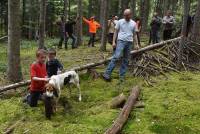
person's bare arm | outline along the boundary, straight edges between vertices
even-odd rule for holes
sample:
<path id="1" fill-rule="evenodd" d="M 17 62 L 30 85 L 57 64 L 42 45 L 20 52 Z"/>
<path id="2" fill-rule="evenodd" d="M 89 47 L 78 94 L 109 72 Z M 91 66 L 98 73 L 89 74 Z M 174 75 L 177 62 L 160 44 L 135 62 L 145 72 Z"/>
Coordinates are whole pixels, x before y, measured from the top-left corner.
<path id="1" fill-rule="evenodd" d="M 133 40 L 134 39 L 136 43 L 135 42 L 136 46 L 137 47 L 135 47 L 138 51 L 139 47 L 140 49 L 138 39 L 136 34 L 134 34 L 133 36 Z"/>
<path id="2" fill-rule="evenodd" d="M 116 42 L 119 30 L 117 29 L 116 28 L 113 36 L 113 43 L 112 44 L 113 48 L 116 48 Z"/>
<path id="3" fill-rule="evenodd" d="M 37 81 L 43 81 L 47 82 L 51 79 L 49 78 L 45 78 L 33 77 L 32 80 Z"/>

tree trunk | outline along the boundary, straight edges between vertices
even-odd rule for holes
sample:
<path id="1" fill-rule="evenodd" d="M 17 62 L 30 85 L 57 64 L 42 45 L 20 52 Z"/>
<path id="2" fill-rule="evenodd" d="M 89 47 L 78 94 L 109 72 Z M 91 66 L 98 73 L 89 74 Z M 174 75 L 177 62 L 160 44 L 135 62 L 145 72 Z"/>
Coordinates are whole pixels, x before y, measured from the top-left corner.
<path id="1" fill-rule="evenodd" d="M 33 20 L 34 22 L 33 18 L 34 10 L 34 6 L 33 8 L 34 2 L 36 0 L 33 0 L 29 1 L 29 27 L 28 31 L 29 29 L 28 34 L 28 39 L 31 39 L 29 40 L 33 39 Z"/>
<path id="2" fill-rule="evenodd" d="M 26 37 L 26 27 L 25 29 L 26 21 L 26 0 L 23 0 L 22 3 L 23 3 L 22 6 L 22 34 L 21 32 L 22 37 Z"/>
<path id="3" fill-rule="evenodd" d="M 101 10 L 103 10 L 101 17 L 102 22 L 102 26 L 101 41 L 100 50 L 102 51 L 106 51 L 107 38 L 107 34 L 108 20 L 108 6 L 109 0 L 101 0 L 102 4 L 101 2 Z"/>
<path id="4" fill-rule="evenodd" d="M 8 0 L 8 66 L 7 75 L 9 80 L 13 82 L 17 82 L 21 80 L 22 80 L 22 75 L 20 61 L 20 37 L 21 33 L 20 26 L 20 0 Z"/>
<path id="5" fill-rule="evenodd" d="M 123 17 L 123 13 L 125 9 L 129 8 L 129 6 L 130 0 L 121 0 L 120 3 L 120 17 Z"/>
<path id="6" fill-rule="evenodd" d="M 68 0 L 64 0 L 64 20 L 65 22 L 68 17 L 67 9 L 68 7 Z"/>
<path id="7" fill-rule="evenodd" d="M 190 0 L 184 0 L 184 4 L 183 13 L 184 11 L 183 21 L 181 34 L 182 36 L 181 41 L 179 45 L 179 49 L 178 62 L 179 69 L 181 68 L 182 62 L 183 48 L 184 45 L 186 40 L 187 26 L 188 19 L 190 6 Z"/>
<path id="8" fill-rule="evenodd" d="M 143 33 L 145 31 L 147 31 L 148 23 L 149 14 L 150 8 L 150 1 L 148 0 L 140 0 L 140 4 L 142 4 L 140 6 L 141 10 L 140 8 L 140 13 L 142 24 L 142 29 Z"/>
<path id="9" fill-rule="evenodd" d="M 136 18 L 136 0 L 131 0 L 131 4 L 132 16 L 134 18 Z"/>
<path id="10" fill-rule="evenodd" d="M 78 6 L 77 11 L 78 9 L 77 14 L 78 19 L 77 22 L 77 45 L 79 46 L 83 44 L 82 38 L 83 34 L 83 31 L 82 22 L 83 24 L 82 19 L 83 15 L 82 14 L 82 0 L 78 0 Z"/>
<path id="11" fill-rule="evenodd" d="M 124 105 L 126 101 L 126 97 L 123 93 L 113 98 L 111 102 L 109 102 L 109 107 L 115 109 L 116 108 L 120 108 L 124 106 L 122 105 Z"/>
<path id="12" fill-rule="evenodd" d="M 44 41 L 45 37 L 45 27 L 46 13 L 46 0 L 41 0 L 40 3 L 40 12 L 39 27 L 39 41 L 38 46 L 39 44 L 39 49 L 41 49 L 45 48 L 44 42 L 46 41 Z"/>
<path id="13" fill-rule="evenodd" d="M 71 16 L 71 0 L 68 0 L 68 18 L 72 17 Z"/>
<path id="14" fill-rule="evenodd" d="M 88 4 L 89 2 L 88 7 L 88 17 L 87 15 L 88 19 L 92 14 L 91 13 L 93 10 L 93 2 L 92 1 L 94 0 L 88 0 Z"/>
<path id="15" fill-rule="evenodd" d="M 199 39 L 200 35 L 200 0 L 198 0 L 198 3 L 195 15 L 194 20 L 193 28 L 191 36 L 191 39 L 195 42 L 200 43 L 200 37 Z"/>
<path id="16" fill-rule="evenodd" d="M 156 12 L 160 15 L 159 16 L 163 17 L 164 13 L 163 15 L 163 6 L 164 0 L 156 0 L 155 5 L 156 3 L 155 7 L 154 12 Z"/>

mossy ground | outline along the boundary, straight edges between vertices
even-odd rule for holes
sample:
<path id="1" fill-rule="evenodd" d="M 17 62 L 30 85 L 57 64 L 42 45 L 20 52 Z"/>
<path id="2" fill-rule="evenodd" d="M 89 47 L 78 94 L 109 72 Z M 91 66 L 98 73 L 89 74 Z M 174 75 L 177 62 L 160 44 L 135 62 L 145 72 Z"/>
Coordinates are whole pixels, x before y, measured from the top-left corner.
<path id="1" fill-rule="evenodd" d="M 152 87 L 146 86 L 141 78 L 134 78 L 128 72 L 125 83 L 119 85 L 118 76 L 118 69 L 116 69 L 113 75 L 113 80 L 111 83 L 107 83 L 100 79 L 93 80 L 88 74 L 84 73 L 80 75 L 81 79 L 81 86 L 83 97 L 83 102 L 77 102 L 77 91 L 74 87 L 71 98 L 67 98 L 67 100 L 71 107 L 66 112 L 60 104 L 57 112 L 50 121 L 45 118 L 44 113 L 44 107 L 42 102 L 37 108 L 31 108 L 21 102 L 22 94 L 15 91 L 0 97 L 0 134 L 9 126 L 24 117 L 26 119 L 17 125 L 14 133 L 20 134 L 25 132 L 32 134 L 52 134 L 56 133 L 71 134 L 99 134 L 104 132 L 112 123 L 112 122 L 117 116 L 121 109 L 112 109 L 108 108 L 108 102 L 114 97 L 123 89 L 123 92 L 128 96 L 130 89 L 134 86 L 139 84 L 142 88 L 140 98 L 145 104 L 145 109 L 134 109 L 132 112 L 128 122 L 125 126 L 122 133 L 127 134 L 149 134 L 153 133 L 162 134 L 200 134 L 200 86 L 200 73 L 184 72 L 180 74 L 175 73 L 167 74 L 168 79 L 161 76 L 153 78 L 158 82 Z M 64 65 L 66 69 L 93 61 L 97 61 L 111 54 L 111 49 L 109 46 L 109 51 L 105 53 L 98 52 L 98 47 L 94 48 L 87 48 L 82 45 L 79 49 L 73 50 L 58 50 L 58 57 Z M 23 41 L 21 51 L 22 71 L 25 79 L 29 79 L 29 65 L 33 62 L 36 48 L 35 42 Z M 7 83 L 4 78 L 6 69 L 6 48 L 5 44 L 1 44 L 0 51 L 0 74 L 1 76 L 0 83 L 5 84 Z M 67 94 L 67 88 L 63 90 L 62 98 L 66 101 Z M 47 41 L 48 47 L 55 43 L 57 40 L 52 40 Z M 103 66 L 97 70 L 102 73 L 104 69 Z M 20 90 L 25 91 L 26 88 L 21 88 Z"/>

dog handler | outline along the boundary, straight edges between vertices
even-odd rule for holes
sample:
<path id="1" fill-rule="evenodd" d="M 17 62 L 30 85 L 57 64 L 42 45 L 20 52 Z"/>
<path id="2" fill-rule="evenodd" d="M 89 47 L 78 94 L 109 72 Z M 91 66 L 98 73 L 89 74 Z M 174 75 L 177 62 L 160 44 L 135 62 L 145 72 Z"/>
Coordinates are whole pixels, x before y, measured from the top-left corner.
<path id="1" fill-rule="evenodd" d="M 26 98 L 26 100 L 31 107 L 36 107 L 38 103 L 38 101 L 41 97 L 43 93 L 45 88 L 45 84 L 49 81 L 49 78 L 47 78 L 47 74 L 45 62 L 46 60 L 46 55 L 47 55 L 45 50 L 41 49 L 39 50 L 37 50 L 36 55 L 36 63 L 35 61 L 32 65 L 31 63 L 30 72 L 31 78 L 30 93 Z"/>

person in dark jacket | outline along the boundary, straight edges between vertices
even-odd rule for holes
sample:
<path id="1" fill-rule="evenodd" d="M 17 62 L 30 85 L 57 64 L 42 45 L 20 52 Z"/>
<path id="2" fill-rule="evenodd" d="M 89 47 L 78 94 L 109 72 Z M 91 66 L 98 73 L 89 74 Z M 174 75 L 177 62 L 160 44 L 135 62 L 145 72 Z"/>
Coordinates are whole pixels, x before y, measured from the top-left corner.
<path id="1" fill-rule="evenodd" d="M 162 23 L 162 19 L 159 17 L 157 12 L 155 12 L 152 19 L 150 24 L 151 28 L 150 33 L 150 38 L 149 43 L 150 45 L 152 41 L 153 43 L 154 44 L 159 42 L 159 34 L 158 36 L 160 28 Z"/>
<path id="2" fill-rule="evenodd" d="M 57 58 L 56 60 L 56 51 L 53 49 L 49 49 L 48 52 L 48 61 L 46 63 L 46 67 L 47 73 L 49 78 L 54 75 L 56 75 L 62 72 L 63 68 L 63 66 Z"/>
<path id="3" fill-rule="evenodd" d="M 64 40 L 65 47 L 66 49 L 67 43 L 66 37 L 67 37 L 65 29 L 65 21 L 64 16 L 61 16 L 61 21 L 57 22 L 58 27 L 59 26 L 60 40 L 58 46 L 59 49 L 62 49 L 62 44 Z"/>
<path id="4" fill-rule="evenodd" d="M 66 43 L 68 43 L 68 39 L 71 38 L 72 40 L 72 49 L 76 48 L 77 46 L 76 47 L 77 39 L 77 38 L 74 34 L 74 27 L 76 24 L 77 19 L 75 20 L 68 19 L 70 20 L 66 22 L 68 23 L 65 24 L 65 29 L 67 37 L 66 39 Z M 67 50 L 67 45 L 66 48 Z"/>

